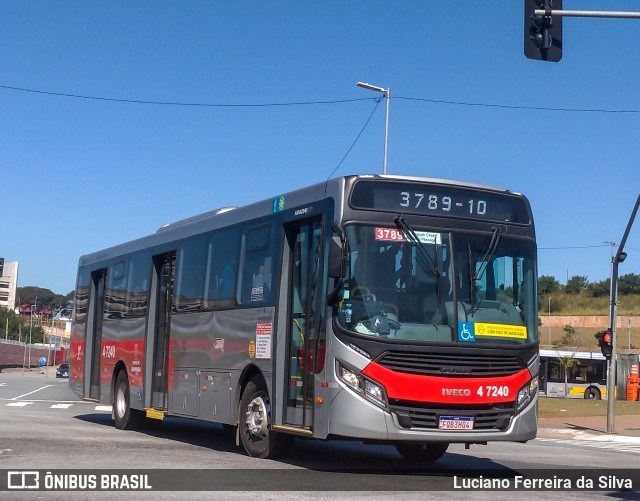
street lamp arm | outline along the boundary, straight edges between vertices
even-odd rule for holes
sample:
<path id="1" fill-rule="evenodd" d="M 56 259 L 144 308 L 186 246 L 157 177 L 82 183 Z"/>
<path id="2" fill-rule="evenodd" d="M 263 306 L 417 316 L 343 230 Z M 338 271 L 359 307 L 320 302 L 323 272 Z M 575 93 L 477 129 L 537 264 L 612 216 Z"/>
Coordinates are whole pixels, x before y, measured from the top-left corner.
<path id="1" fill-rule="evenodd" d="M 384 145 L 383 168 L 383 174 L 386 175 L 387 173 L 388 140 L 389 116 L 390 88 L 391 87 L 385 88 L 378 86 L 373 85 L 365 82 L 357 82 L 357 86 L 365 89 L 374 91 L 382 93 L 383 97 L 384 97 L 386 102 L 385 125 Z"/>
<path id="2" fill-rule="evenodd" d="M 383 93 L 386 98 L 386 94 L 389 90 L 387 89 L 367 83 L 363 82 L 357 82 L 357 86 L 366 89 Z"/>

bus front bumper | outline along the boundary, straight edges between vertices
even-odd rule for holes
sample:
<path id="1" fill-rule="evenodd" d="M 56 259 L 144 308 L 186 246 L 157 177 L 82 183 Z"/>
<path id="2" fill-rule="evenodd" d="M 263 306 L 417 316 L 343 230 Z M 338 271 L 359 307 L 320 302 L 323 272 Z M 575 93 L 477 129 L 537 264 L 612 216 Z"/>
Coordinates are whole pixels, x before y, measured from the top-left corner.
<path id="1" fill-rule="evenodd" d="M 399 424 L 397 415 L 374 405 L 363 398 L 342 387 L 331 403 L 329 434 L 356 439 L 396 442 L 405 441 L 464 443 L 474 443 L 494 441 L 501 441 L 524 442 L 535 438 L 537 430 L 537 396 L 519 413 L 511 418 L 508 427 L 503 430 L 446 430 L 419 428 L 405 428 Z"/>

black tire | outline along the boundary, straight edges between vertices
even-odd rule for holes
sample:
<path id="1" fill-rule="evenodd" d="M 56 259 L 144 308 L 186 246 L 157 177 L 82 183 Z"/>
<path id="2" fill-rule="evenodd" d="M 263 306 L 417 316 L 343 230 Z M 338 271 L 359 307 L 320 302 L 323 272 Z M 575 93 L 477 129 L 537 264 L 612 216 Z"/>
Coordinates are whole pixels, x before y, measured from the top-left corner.
<path id="1" fill-rule="evenodd" d="M 584 396 L 585 399 L 595 400 L 595 399 L 599 400 L 601 399 L 601 395 L 600 391 L 596 388 L 590 387 L 585 391 Z"/>
<path id="2" fill-rule="evenodd" d="M 448 448 L 449 444 L 444 442 L 399 442 L 394 445 L 403 458 L 414 461 L 431 462 L 435 461 L 441 458 Z"/>
<path id="3" fill-rule="evenodd" d="M 144 420 L 144 416 L 143 412 L 139 410 L 131 409 L 130 402 L 130 389 L 127 376 L 126 371 L 122 370 L 118 373 L 114 387 L 114 393 L 113 414 L 116 428 L 123 430 L 130 430 L 139 428 L 142 424 Z"/>
<path id="4" fill-rule="evenodd" d="M 259 458 L 275 457 L 293 444 L 294 436 L 275 432 L 271 429 L 271 402 L 263 378 L 255 375 L 245 386 L 240 402 L 238 420 L 240 440 L 245 450 L 249 456 Z"/>

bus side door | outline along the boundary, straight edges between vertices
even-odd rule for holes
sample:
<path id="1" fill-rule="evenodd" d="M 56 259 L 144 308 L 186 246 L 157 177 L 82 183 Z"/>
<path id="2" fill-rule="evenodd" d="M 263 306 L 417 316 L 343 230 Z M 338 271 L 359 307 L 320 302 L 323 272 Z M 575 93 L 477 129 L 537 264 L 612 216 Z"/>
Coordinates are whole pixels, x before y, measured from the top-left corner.
<path id="1" fill-rule="evenodd" d="M 287 333 L 287 357 L 288 367 L 283 368 L 287 374 L 285 381 L 287 385 L 284 424 L 310 430 L 313 422 L 314 394 L 314 375 L 317 369 L 317 354 L 324 300 L 322 272 L 323 263 L 322 240 L 322 218 L 318 218 L 292 223 L 286 226 L 286 242 L 285 250 L 289 250 L 289 317 Z"/>

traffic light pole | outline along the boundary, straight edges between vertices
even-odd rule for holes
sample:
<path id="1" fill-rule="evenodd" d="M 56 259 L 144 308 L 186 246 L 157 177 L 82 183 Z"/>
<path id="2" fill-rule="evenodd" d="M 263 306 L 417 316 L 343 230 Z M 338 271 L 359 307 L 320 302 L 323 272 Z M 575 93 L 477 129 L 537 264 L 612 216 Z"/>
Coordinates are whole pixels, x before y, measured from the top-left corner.
<path id="1" fill-rule="evenodd" d="M 618 265 L 626 259 L 627 255 L 624 251 L 624 247 L 629 233 L 632 226 L 640 204 L 640 196 L 639 194 L 619 247 L 615 255 L 612 259 L 612 265 L 610 289 L 610 330 L 612 338 L 612 353 L 609 365 L 609 370 L 607 380 L 607 434 L 614 434 L 614 406 L 616 397 L 615 393 L 616 383 L 616 318 L 617 302 L 618 280 Z"/>
<path id="2" fill-rule="evenodd" d="M 581 11 L 575 10 L 541 9 L 534 9 L 534 15 L 542 16 L 546 15 L 570 17 L 587 17 L 610 18 L 633 18 L 640 19 L 640 12 L 607 11 Z"/>
<path id="3" fill-rule="evenodd" d="M 551 62 L 559 62 L 562 58 L 562 21 L 564 17 L 613 18 L 640 19 L 640 12 L 567 10 L 563 9 L 563 0 L 524 0 L 524 53 L 527 58 Z"/>

